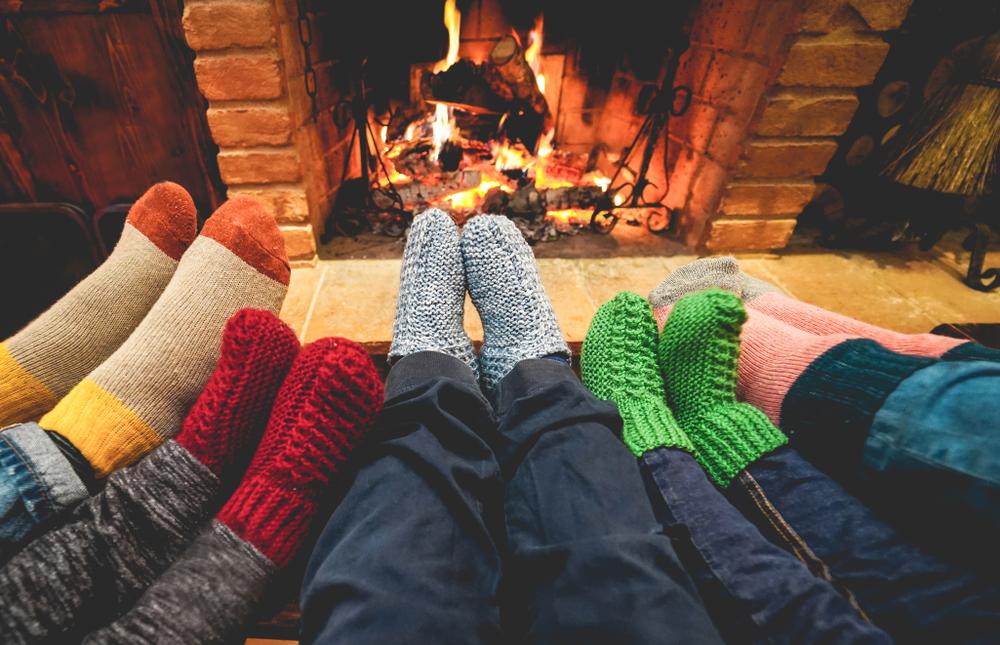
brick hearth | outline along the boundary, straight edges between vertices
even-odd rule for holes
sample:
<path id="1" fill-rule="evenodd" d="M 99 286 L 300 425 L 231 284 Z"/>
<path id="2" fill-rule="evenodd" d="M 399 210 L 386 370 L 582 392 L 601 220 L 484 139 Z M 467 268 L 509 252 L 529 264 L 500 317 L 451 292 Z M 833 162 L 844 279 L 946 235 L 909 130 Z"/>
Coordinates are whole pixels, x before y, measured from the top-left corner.
<path id="1" fill-rule="evenodd" d="M 961 237 L 952 234 L 930 252 L 920 252 L 914 247 L 893 253 L 856 252 L 834 253 L 808 245 L 795 245 L 775 254 L 738 254 L 744 271 L 775 284 L 796 298 L 874 324 L 906 333 L 927 332 L 942 323 L 1000 323 L 1000 292 L 983 294 L 962 285 L 969 254 L 961 249 Z M 363 343 L 375 357 L 384 356 L 390 346 L 401 259 L 321 260 L 315 268 L 293 270 L 292 285 L 281 314 L 305 343 L 326 336 L 344 336 Z M 577 355 L 596 308 L 626 288 L 645 295 L 671 271 L 696 258 L 690 254 L 665 257 L 625 257 L 601 259 L 538 259 L 539 268 L 564 334 Z M 474 308 L 466 301 L 466 329 L 475 342 L 482 341 L 482 328 Z M 989 253 L 986 266 L 1000 266 L 1000 251 Z"/>

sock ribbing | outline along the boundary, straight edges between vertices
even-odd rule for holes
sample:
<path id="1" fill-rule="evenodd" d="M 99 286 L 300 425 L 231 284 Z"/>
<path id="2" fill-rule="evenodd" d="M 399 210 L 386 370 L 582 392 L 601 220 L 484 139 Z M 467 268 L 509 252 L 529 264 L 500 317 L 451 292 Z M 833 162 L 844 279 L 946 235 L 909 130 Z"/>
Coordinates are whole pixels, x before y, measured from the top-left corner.
<path id="1" fill-rule="evenodd" d="M 713 482 L 725 488 L 735 476 L 750 463 L 764 454 L 785 444 L 788 440 L 757 408 L 736 401 L 737 367 L 740 357 L 740 330 L 747 316 L 738 295 L 716 288 L 682 297 L 673 308 L 659 341 L 659 356 L 669 404 L 679 424 L 695 446 L 695 456 Z"/>
<path id="2" fill-rule="evenodd" d="M 636 293 L 624 291 L 599 308 L 592 320 L 584 341 L 581 357 L 581 371 L 583 383 L 596 397 L 616 403 L 624 422 L 622 439 L 637 457 L 658 447 L 676 447 L 694 453 L 694 447 L 678 425 L 667 406 L 663 380 L 656 358 L 657 332 L 649 303 Z"/>
<path id="3" fill-rule="evenodd" d="M 825 353 L 840 344 L 858 337 L 844 334 L 817 336 L 801 331 L 749 308 L 747 322 L 742 326 L 741 349 L 738 372 L 737 395 L 739 400 L 748 402 L 765 413 L 773 423 L 782 427 L 781 418 L 782 405 L 789 390 L 806 369 Z"/>
<path id="4" fill-rule="evenodd" d="M 907 355 L 937 358 L 954 348 L 969 341 L 930 334 L 904 334 L 885 329 L 856 320 L 789 297 L 777 291 L 763 293 L 747 302 L 747 306 L 772 318 L 814 335 L 846 334 L 871 339 L 892 351 Z"/>
<path id="5" fill-rule="evenodd" d="M 50 410 L 79 382 L 113 353 L 128 337 L 155 303 L 175 272 L 181 254 L 190 244 L 196 233 L 196 211 L 190 196 L 178 185 L 167 182 L 151 187 L 130 210 L 121 238 L 109 258 L 90 275 L 24 329 L 0 346 L 0 427 L 19 422 L 34 421 Z"/>
<path id="6" fill-rule="evenodd" d="M 99 478 L 140 458 L 165 440 L 177 434 L 185 416 L 210 377 L 218 361 L 223 330 L 227 320 L 241 308 L 260 308 L 277 314 L 287 291 L 289 269 L 283 247 L 274 249 L 281 235 L 273 219 L 256 201 L 240 195 L 222 206 L 184 255 L 164 293 L 125 343 L 43 418 L 40 425 L 69 439 L 90 460 Z"/>
<path id="7" fill-rule="evenodd" d="M 262 441 L 239 487 L 216 518 L 237 535 L 252 544 L 279 567 L 285 566 L 296 554 L 318 509 L 318 500 L 351 452 L 368 432 L 382 403 L 383 389 L 372 361 L 365 350 L 352 341 L 340 338 L 326 338 L 308 345 L 296 359 L 280 390 Z"/>

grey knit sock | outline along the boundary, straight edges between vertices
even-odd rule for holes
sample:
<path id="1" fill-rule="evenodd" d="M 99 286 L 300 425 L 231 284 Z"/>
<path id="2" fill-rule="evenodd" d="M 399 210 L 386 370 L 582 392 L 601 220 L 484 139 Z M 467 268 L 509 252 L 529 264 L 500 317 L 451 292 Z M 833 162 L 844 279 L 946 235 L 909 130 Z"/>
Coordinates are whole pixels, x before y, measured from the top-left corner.
<path id="1" fill-rule="evenodd" d="M 735 257 L 727 256 L 718 258 L 703 258 L 684 265 L 676 270 L 649 293 L 649 301 L 654 309 L 671 306 L 683 296 L 713 287 L 721 288 L 739 295 L 741 295 L 743 274 Z"/>
<path id="2" fill-rule="evenodd" d="M 473 219 L 463 228 L 462 251 L 470 296 L 480 315 L 484 330 L 484 341 L 480 358 L 483 384 L 490 390 L 521 360 L 554 355 L 569 359 L 571 354 L 560 330 L 554 311 L 540 279 L 533 253 L 512 221 L 500 215 L 483 215 Z"/>
<path id="3" fill-rule="evenodd" d="M 478 377 L 478 367 L 474 350 L 463 324 L 466 287 L 459 230 L 450 216 L 439 209 L 430 209 L 416 216 L 408 238 L 401 270 L 399 291 L 393 327 L 392 342 L 388 357 L 391 363 L 419 351 L 435 351 L 456 357 L 466 363 Z"/>
<path id="4" fill-rule="evenodd" d="M 781 289 L 765 281 L 743 273 L 742 276 L 742 298 L 746 303 L 765 294 L 774 292 L 781 293 L 785 293 Z"/>

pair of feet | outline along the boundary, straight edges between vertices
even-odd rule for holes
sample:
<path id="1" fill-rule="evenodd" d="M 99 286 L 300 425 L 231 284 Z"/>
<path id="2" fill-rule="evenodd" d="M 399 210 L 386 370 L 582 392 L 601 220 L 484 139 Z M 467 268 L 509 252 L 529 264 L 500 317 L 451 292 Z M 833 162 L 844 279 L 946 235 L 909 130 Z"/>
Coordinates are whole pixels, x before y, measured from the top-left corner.
<path id="1" fill-rule="evenodd" d="M 690 451 L 712 481 L 724 489 L 736 474 L 760 456 L 785 444 L 787 440 L 762 412 L 750 405 L 737 402 L 736 393 L 741 327 L 748 317 L 738 296 L 722 289 L 712 288 L 681 297 L 673 307 L 660 335 L 649 301 L 632 292 L 623 291 L 596 312 L 584 342 L 581 361 L 582 381 L 597 397 L 616 402 L 624 422 L 623 439 L 637 457 L 659 447 L 672 447 Z"/>
<path id="2" fill-rule="evenodd" d="M 514 224 L 506 216 L 482 215 L 468 222 L 461 233 L 451 217 L 439 209 L 430 209 L 416 217 L 410 231 L 404 256 L 389 359 L 394 362 L 408 355 L 423 351 L 434 351 L 451 355 L 467 364 L 488 391 L 492 391 L 520 360 L 555 356 L 569 360 L 571 355 L 539 276 L 533 253 Z M 483 347 L 478 358 L 463 325 L 465 295 L 467 291 L 480 316 L 484 331 Z"/>
<path id="3" fill-rule="evenodd" d="M 185 415 L 204 387 L 219 359 L 219 346 L 226 321 L 242 308 L 261 308 L 277 315 L 286 294 L 291 274 L 283 237 L 273 218 L 257 201 L 238 195 L 221 206 L 197 233 L 195 204 L 181 185 L 165 182 L 151 187 L 130 210 L 120 242 L 105 263 L 23 330 L 0 345 L 0 427 L 32 421 L 68 440 L 101 477 L 133 462 L 179 431 Z"/>
<path id="4" fill-rule="evenodd" d="M 365 437 L 381 407 L 384 391 L 368 353 L 358 343 L 342 338 L 325 338 L 312 342 L 299 352 L 299 343 L 290 327 L 269 312 L 249 309 L 240 311 L 226 325 L 219 363 L 185 421 L 176 442 L 220 478 L 222 490 L 236 490 L 216 518 L 257 548 L 279 567 L 285 566 L 298 551 L 318 506 L 318 500 L 351 452 Z"/>

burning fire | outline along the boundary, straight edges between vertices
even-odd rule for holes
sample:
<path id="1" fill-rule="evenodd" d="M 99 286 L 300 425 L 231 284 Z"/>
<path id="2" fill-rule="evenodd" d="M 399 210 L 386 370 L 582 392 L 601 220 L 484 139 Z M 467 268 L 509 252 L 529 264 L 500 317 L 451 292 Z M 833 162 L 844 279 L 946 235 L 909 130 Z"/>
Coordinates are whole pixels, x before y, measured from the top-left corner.
<path id="1" fill-rule="evenodd" d="M 520 185 L 522 174 L 510 171 L 523 171 L 523 180 L 533 181 L 536 189 L 542 190 L 576 186 L 599 186 L 602 191 L 608 191 L 611 180 L 597 172 L 584 172 L 579 166 L 567 165 L 566 156 L 553 150 L 552 143 L 555 133 L 553 128 L 539 137 L 535 154 L 520 143 L 512 143 L 505 138 L 490 141 L 491 161 L 478 162 L 467 152 L 463 168 L 470 170 L 478 168 L 482 171 L 482 182 L 477 187 L 436 199 L 432 204 L 470 211 L 482 208 L 491 188 L 514 194 Z M 433 146 L 430 158 L 436 162 L 444 144 L 450 140 L 462 141 L 452 109 L 438 102 L 432 119 L 411 122 L 400 140 L 389 142 L 387 127 L 381 127 L 380 134 L 382 148 L 385 152 L 386 173 L 380 173 L 379 183 L 385 185 L 391 181 L 394 185 L 414 181 L 411 177 L 398 172 L 392 162 L 408 143 L 430 135 Z M 457 9 L 455 0 L 445 0 L 444 23 L 449 31 L 449 46 L 446 58 L 435 64 L 434 73 L 446 71 L 458 60 L 461 14 Z M 544 76 L 541 72 L 544 18 L 540 15 L 528 35 L 525 60 L 533 71 L 540 91 L 544 92 L 546 85 Z M 545 218 L 563 224 L 585 226 L 591 217 L 589 211 L 569 209 L 548 212 Z M 615 205 L 621 205 L 622 196 L 615 196 Z M 501 130 L 506 116 L 499 122 Z M 418 181 L 426 181 L 418 173 Z"/>

